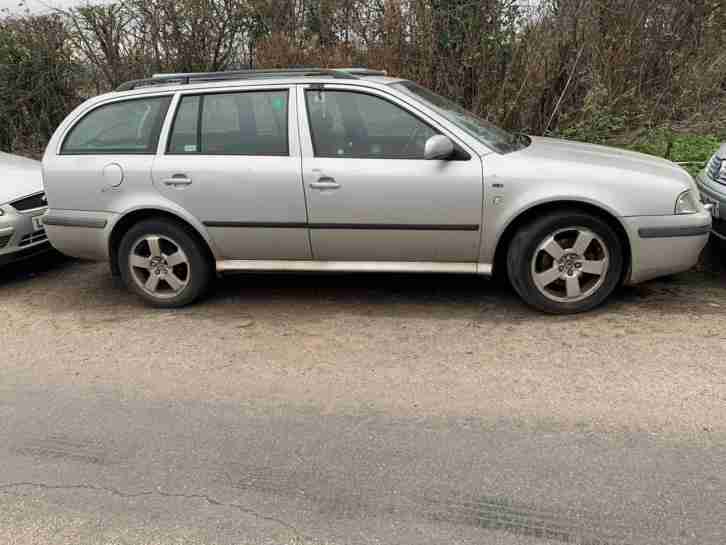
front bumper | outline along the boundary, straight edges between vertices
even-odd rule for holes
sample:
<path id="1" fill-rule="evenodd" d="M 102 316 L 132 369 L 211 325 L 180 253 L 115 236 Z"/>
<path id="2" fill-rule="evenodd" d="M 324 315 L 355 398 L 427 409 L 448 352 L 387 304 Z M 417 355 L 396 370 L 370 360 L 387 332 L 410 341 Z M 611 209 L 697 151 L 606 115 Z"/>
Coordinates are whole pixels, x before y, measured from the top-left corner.
<path id="1" fill-rule="evenodd" d="M 708 241 L 711 228 L 711 217 L 708 212 L 702 211 L 696 214 L 682 215 L 629 217 L 623 218 L 631 244 L 632 261 L 630 274 L 626 280 L 627 284 L 636 284 L 658 277 L 687 271 L 697 264 L 701 253 Z"/>
<path id="2" fill-rule="evenodd" d="M 4 213 L 0 218 L 0 266 L 31 257 L 52 249 L 43 227 L 39 229 L 34 226 L 33 218 L 41 216 L 46 212 L 46 208 L 40 208 L 25 212 L 19 212 L 7 205 L 2 207 Z"/>
<path id="3" fill-rule="evenodd" d="M 709 179 L 701 173 L 696 178 L 696 182 L 703 201 L 710 203 L 716 203 L 719 207 L 719 213 L 721 217 L 713 219 L 712 229 L 714 233 L 721 238 L 726 238 L 726 185 L 720 184 Z"/>

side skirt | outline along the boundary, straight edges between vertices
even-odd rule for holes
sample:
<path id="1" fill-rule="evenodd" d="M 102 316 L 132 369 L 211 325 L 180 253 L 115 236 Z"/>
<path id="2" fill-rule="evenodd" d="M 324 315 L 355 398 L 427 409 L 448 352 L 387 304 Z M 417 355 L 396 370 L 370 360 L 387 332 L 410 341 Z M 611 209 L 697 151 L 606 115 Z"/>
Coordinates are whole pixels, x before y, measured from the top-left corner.
<path id="1" fill-rule="evenodd" d="M 222 260 L 216 262 L 216 270 L 220 272 L 245 271 L 291 271 L 334 272 L 350 272 L 391 273 L 395 272 L 410 273 L 451 273 L 476 274 L 491 276 L 492 272 L 492 266 L 487 264 L 464 263 L 424 262 L 392 262 L 358 261 L 266 260 Z"/>

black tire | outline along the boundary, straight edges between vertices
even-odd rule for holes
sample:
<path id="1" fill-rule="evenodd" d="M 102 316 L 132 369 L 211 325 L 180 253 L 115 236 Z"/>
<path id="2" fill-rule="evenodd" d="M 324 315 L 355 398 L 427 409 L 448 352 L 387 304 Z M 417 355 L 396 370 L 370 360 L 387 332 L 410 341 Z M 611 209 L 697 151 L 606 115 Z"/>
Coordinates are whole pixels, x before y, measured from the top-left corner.
<path id="1" fill-rule="evenodd" d="M 204 248 L 186 228 L 178 223 L 164 218 L 143 220 L 132 226 L 123 237 L 119 247 L 118 262 L 122 280 L 128 289 L 139 296 L 150 305 L 161 308 L 177 308 L 191 304 L 205 294 L 211 284 L 213 277 L 213 267 Z M 149 237 L 160 240 L 161 256 L 181 255 L 173 251 L 175 245 L 181 252 L 186 261 L 173 266 L 165 261 L 161 266 L 164 270 L 173 272 L 175 285 L 182 279 L 182 286 L 175 291 L 173 285 L 164 280 L 166 272 L 161 274 L 161 281 L 157 280 L 158 292 L 156 296 L 143 288 L 140 284 L 144 280 L 145 267 L 131 267 L 132 252 L 143 259 L 143 245 L 150 249 L 150 245 L 141 241 Z M 148 272 L 149 276 L 154 275 L 153 266 Z M 154 255 L 150 255 L 147 259 L 151 259 Z"/>
<path id="2" fill-rule="evenodd" d="M 621 281 L 624 268 L 623 244 L 614 229 L 604 220 L 594 215 L 578 211 L 568 212 L 563 210 L 549 213 L 520 228 L 511 241 L 507 256 L 507 271 L 511 284 L 526 304 L 549 314 L 575 314 L 590 310 L 602 304 L 612 293 Z M 555 259 L 542 247 L 554 234 L 559 238 L 558 249 L 564 248 L 564 263 Z M 581 258 L 577 260 L 574 241 L 580 232 L 597 235 L 583 251 Z M 535 280 L 535 273 L 541 278 L 538 269 L 540 265 L 544 272 L 550 271 L 559 276 L 547 287 L 540 288 Z M 584 266 L 591 264 L 582 262 L 586 259 L 598 259 L 604 273 L 599 275 L 585 273 Z M 577 287 L 589 286 L 588 290 L 583 289 L 579 300 L 568 291 L 568 283 L 575 275 Z M 589 258 L 585 254 L 592 256 L 594 252 L 601 257 Z M 552 266 L 542 262 L 548 259 L 552 260 Z M 568 240 L 573 240 L 573 246 L 568 248 Z"/>

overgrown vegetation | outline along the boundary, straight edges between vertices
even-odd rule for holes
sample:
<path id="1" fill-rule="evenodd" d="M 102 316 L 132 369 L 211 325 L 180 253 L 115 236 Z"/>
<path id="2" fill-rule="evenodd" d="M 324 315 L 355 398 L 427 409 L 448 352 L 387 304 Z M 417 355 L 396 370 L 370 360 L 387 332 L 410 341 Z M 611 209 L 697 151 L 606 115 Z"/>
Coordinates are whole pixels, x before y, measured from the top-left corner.
<path id="1" fill-rule="evenodd" d="M 680 163 L 693 174 L 698 173 L 719 147 L 722 141 L 726 141 L 726 132 L 719 135 L 680 134 L 669 129 L 656 129 L 658 130 L 647 131 L 633 142 L 624 144 L 623 146 L 641 152 L 664 157 L 670 160 Z"/>
<path id="2" fill-rule="evenodd" d="M 37 155 L 54 127 L 84 96 L 110 90 L 123 81 L 160 72 L 201 71 L 251 67 L 283 67 L 295 65 L 346 66 L 365 65 L 418 81 L 503 126 L 530 133 L 555 135 L 598 143 L 614 143 L 688 162 L 701 162 L 726 135 L 726 34 L 726 0 L 540 0 L 527 7 L 524 0 L 225 0 L 124 0 L 113 3 L 92 4 L 43 16 L 22 15 L 0 19 L 1 148 Z"/>
<path id="3" fill-rule="evenodd" d="M 77 87 L 81 82 L 79 63 L 71 49 L 65 22 L 58 16 L 20 18 L 0 22 L 0 150 L 25 152 L 30 155 L 37 155 L 57 125 L 80 99 Z"/>

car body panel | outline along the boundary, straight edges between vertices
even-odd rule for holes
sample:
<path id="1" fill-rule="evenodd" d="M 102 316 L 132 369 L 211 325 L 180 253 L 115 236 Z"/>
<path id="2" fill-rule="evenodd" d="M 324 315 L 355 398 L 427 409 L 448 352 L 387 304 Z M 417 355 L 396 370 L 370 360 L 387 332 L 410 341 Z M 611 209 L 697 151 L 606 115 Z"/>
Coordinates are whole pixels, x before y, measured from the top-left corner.
<path id="1" fill-rule="evenodd" d="M 258 91 L 288 91 L 288 140 L 289 156 L 180 155 L 166 153 L 164 144 L 168 142 L 173 116 L 169 115 L 161 133 L 159 150 L 153 166 L 153 179 L 156 190 L 165 198 L 176 203 L 203 223 L 223 259 L 312 259 L 307 228 L 307 212 L 302 187 L 296 105 L 294 86 L 286 85 L 257 86 Z M 174 176 L 184 177 L 192 182 L 188 185 L 174 185 Z M 200 91 L 183 92 L 173 103 L 173 110 L 182 96 L 206 94 Z"/>
<path id="2" fill-rule="evenodd" d="M 7 153 L 0 152 L 0 167 L 2 174 L 0 178 L 0 204 L 5 204 L 16 199 L 35 194 L 43 191 L 43 181 L 42 176 L 41 163 L 35 160 Z"/>
<path id="3" fill-rule="evenodd" d="M 630 217 L 652 217 L 652 223 L 659 226 L 663 221 L 678 225 L 683 221 L 681 216 L 674 215 L 675 200 L 681 192 L 696 188 L 689 174 L 675 164 L 651 156 L 604 147 L 545 138 L 533 137 L 531 145 L 523 150 L 505 155 L 491 154 L 484 159 L 484 183 L 487 196 L 485 207 L 485 225 L 480 253 L 480 262 L 492 263 L 500 240 L 509 225 L 521 215 L 542 205 L 558 203 L 565 207 L 583 203 L 599 209 L 619 223 L 628 236 L 631 249 L 640 245 L 639 236 L 628 231 L 626 219 Z M 632 279 L 641 277 L 637 256 L 633 256 Z M 701 219 L 695 223 L 708 221 L 706 212 L 700 208 Z"/>
<path id="4" fill-rule="evenodd" d="M 164 198 L 149 185 L 148 191 L 132 193 L 120 191 L 114 193 L 117 198 L 112 208 L 123 210 L 122 213 L 107 211 L 61 210 L 51 209 L 44 218 L 49 238 L 56 249 L 69 256 L 85 259 L 105 261 L 110 258 L 110 241 L 113 231 L 122 219 L 137 213 L 158 213 L 177 218 L 181 222 L 187 224 L 197 232 L 207 244 L 215 260 L 223 258 L 208 230 L 198 219 L 176 203 Z"/>
<path id="5" fill-rule="evenodd" d="M 705 210 L 695 214 L 672 216 L 650 216 L 628 217 L 623 220 L 630 242 L 632 258 L 631 270 L 626 280 L 627 284 L 632 285 L 640 283 L 665 275 L 677 274 L 689 270 L 697 263 L 701 253 L 708 241 L 711 222 L 710 215 Z M 654 234 L 645 236 L 649 232 Z"/>
<path id="6" fill-rule="evenodd" d="M 322 261 L 368 261 L 477 262 L 482 216 L 482 176 L 481 159 L 471 149 L 469 160 L 461 161 L 327 157 L 315 157 L 307 119 L 305 93 L 309 86 L 300 85 L 298 92 L 299 123 L 302 146 L 302 164 L 304 187 L 308 209 L 311 245 L 315 259 Z M 395 96 L 372 89 L 358 89 L 354 92 L 373 95 L 405 108 Z M 453 139 L 461 148 L 467 145 L 430 118 L 426 123 Z M 333 189 L 315 189 L 315 183 L 323 179 L 333 180 L 340 187 Z M 348 86 L 327 85 L 326 89 L 348 91 Z"/>
<path id="7" fill-rule="evenodd" d="M 106 261 L 110 260 L 109 243 L 113 227 L 120 218 L 119 214 L 108 212 L 101 212 L 51 209 L 44 218 L 46 229 L 53 247 L 64 254 L 75 258 L 99 261 Z"/>
<path id="8" fill-rule="evenodd" d="M 638 153 L 606 147 L 533 136 L 529 147 L 513 153 L 488 157 L 485 163 L 486 179 L 492 183 L 517 184 L 511 192 L 519 202 L 531 203 L 538 200 L 565 198 L 576 196 L 590 202 L 598 203 L 613 214 L 619 216 L 672 215 L 676 196 L 683 191 L 693 188 L 693 181 L 689 174 L 678 165 L 662 159 Z M 523 204 L 515 208 L 520 209 L 527 206 Z"/>
<path id="9" fill-rule="evenodd" d="M 75 123 L 69 123 L 67 118 L 57 130 L 50 142 L 43 159 L 44 180 L 49 201 L 53 203 L 53 209 L 65 210 L 107 211 L 121 213 L 125 211 L 116 207 L 118 192 L 131 193 L 138 191 L 143 193 L 152 185 L 152 168 L 155 156 L 153 153 L 145 154 L 120 154 L 111 152 L 94 154 L 61 154 L 61 145 Z M 104 95 L 98 99 L 92 99 L 72 112 L 68 117 L 75 122 L 97 108 L 117 101 L 112 96 Z M 171 97 L 175 95 L 168 93 L 150 93 L 144 98 Z M 119 172 L 120 180 L 108 175 L 109 170 Z"/>

